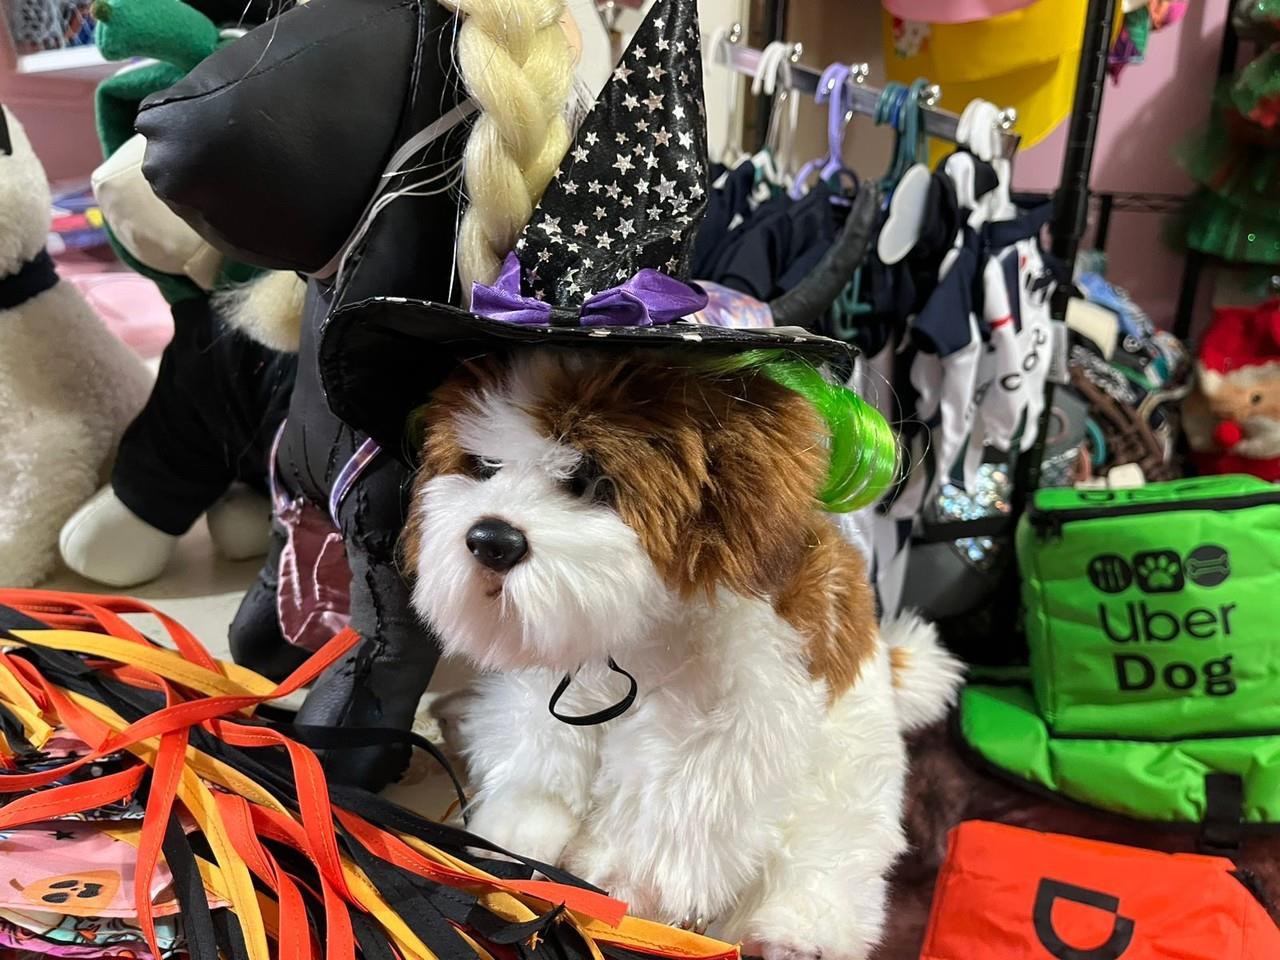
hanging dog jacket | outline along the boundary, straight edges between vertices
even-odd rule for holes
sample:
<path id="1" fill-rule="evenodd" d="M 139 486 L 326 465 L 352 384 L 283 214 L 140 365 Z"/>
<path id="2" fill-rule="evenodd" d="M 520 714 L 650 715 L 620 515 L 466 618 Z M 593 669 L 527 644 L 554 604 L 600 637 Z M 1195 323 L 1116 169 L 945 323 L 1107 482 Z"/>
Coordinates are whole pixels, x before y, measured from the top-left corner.
<path id="1" fill-rule="evenodd" d="M 1231 847 L 1239 824 L 1280 823 L 1280 635 L 1276 630 L 1280 575 L 1274 546 L 1280 536 L 1280 489 L 1249 476 L 1220 476 L 1153 484 L 1133 490 L 1040 490 L 1018 530 L 1018 555 L 1024 587 L 1031 685 L 971 685 L 962 698 L 961 730 L 965 740 L 991 765 L 1019 779 L 1100 808 L 1143 819 L 1206 824 L 1206 841 Z"/>
<path id="2" fill-rule="evenodd" d="M 951 833 L 947 858 L 939 876 L 921 960 L 969 960 L 980 957 L 1021 960 L 1263 960 L 1280 956 L 1280 931 L 1226 858 L 1160 853 L 977 821 L 962 824 Z"/>

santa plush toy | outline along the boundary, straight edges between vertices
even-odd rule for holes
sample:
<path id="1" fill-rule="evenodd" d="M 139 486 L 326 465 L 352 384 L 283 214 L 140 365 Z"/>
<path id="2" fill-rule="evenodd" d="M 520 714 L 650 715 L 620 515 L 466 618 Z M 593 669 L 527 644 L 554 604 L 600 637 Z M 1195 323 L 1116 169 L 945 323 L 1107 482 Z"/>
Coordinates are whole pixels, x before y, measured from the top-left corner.
<path id="1" fill-rule="evenodd" d="M 1186 400 L 1185 428 L 1196 465 L 1203 474 L 1248 473 L 1273 482 L 1280 481 L 1280 298 L 1255 307 L 1219 309 L 1204 337 L 1199 356 L 1197 390 Z"/>

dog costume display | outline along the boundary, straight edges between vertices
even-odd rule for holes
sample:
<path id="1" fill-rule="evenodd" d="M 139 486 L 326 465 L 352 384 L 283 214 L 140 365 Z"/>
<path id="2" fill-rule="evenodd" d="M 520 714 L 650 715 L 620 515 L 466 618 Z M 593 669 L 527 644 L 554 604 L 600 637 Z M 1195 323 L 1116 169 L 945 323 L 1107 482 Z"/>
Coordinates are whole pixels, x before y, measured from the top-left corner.
<path id="1" fill-rule="evenodd" d="M 408 730 L 438 658 L 438 644 L 412 611 L 395 550 L 405 519 L 409 472 L 395 455 L 377 454 L 368 437 L 331 413 L 321 384 L 317 350 L 320 326 L 335 306 L 382 294 L 448 299 L 453 285 L 453 242 L 458 210 L 455 190 L 418 191 L 419 170 L 454 168 L 460 159 L 467 115 L 451 60 L 455 17 L 435 2 L 313 0 L 218 50 L 175 86 L 147 100 L 136 125 L 147 140 L 145 172 L 156 192 L 207 240 L 238 261 L 309 275 L 296 378 L 285 425 L 271 436 L 276 508 L 268 558 L 231 626 L 231 646 L 236 660 L 270 677 L 285 677 L 340 623 L 348 623 L 363 640 L 313 685 L 299 718 L 304 724 Z M 400 776 L 409 755 L 402 742 L 334 752 L 324 757 L 331 777 L 376 788 Z M 384 369 L 380 390 L 400 390 L 395 370 Z M 403 191 L 393 204 L 375 205 L 380 197 Z M 395 454 L 399 437 L 381 438 Z"/>
<path id="2" fill-rule="evenodd" d="M 140 359 L 107 330 L 73 285 L 60 280 L 46 248 L 51 215 L 50 193 L 45 173 L 17 119 L 0 106 L 0 431 L 6 448 L 0 460 L 0 584 L 30 586 L 45 576 L 54 565 L 59 529 L 100 484 L 126 426 L 145 402 L 150 379 Z"/>
<path id="3" fill-rule="evenodd" d="M 126 264 L 155 282 L 173 310 L 174 335 L 164 352 L 152 395 L 124 436 L 110 482 L 73 516 L 61 534 L 61 550 L 67 565 L 92 580 L 125 587 L 160 575 L 181 536 L 206 512 L 215 545 L 229 558 L 242 559 L 262 553 L 267 525 L 267 452 L 289 399 L 296 360 L 236 330 L 227 322 L 237 314 L 256 313 L 254 328 L 260 330 L 271 312 L 297 313 L 288 296 L 262 298 L 239 288 L 250 283 L 269 291 L 295 278 L 259 277 L 257 271 L 226 258 L 202 240 L 149 190 L 141 170 L 146 140 L 133 132 L 137 106 L 147 95 L 170 86 L 221 45 L 233 42 L 244 30 L 222 28 L 196 6 L 173 0 L 98 0 L 99 46 L 108 59 L 155 58 L 126 68 L 101 84 L 96 94 L 97 120 L 106 162 L 94 174 L 94 185 L 114 250 Z M 224 18 L 229 12 L 216 5 L 209 12 Z"/>
<path id="4" fill-rule="evenodd" d="M 1280 662 L 1270 615 L 1277 576 L 1272 558 L 1280 520 L 1280 491 L 1252 476 L 1211 476 L 1124 489 L 1038 490 L 1018 532 L 1019 554 L 1029 645 L 1029 664 L 974 669 L 952 729 L 936 728 L 913 737 L 907 827 L 912 849 L 895 871 L 891 930 L 883 960 L 917 960 L 937 877 L 940 900 L 933 914 L 952 913 L 947 936 L 928 956 L 949 956 L 969 931 L 988 931 L 993 924 L 1026 931 L 1006 898 L 977 891 L 957 904 L 956 893 L 975 879 L 949 885 L 943 863 L 948 832 L 964 819 L 981 819 L 1173 853 L 1206 853 L 1229 859 L 1267 903 L 1280 891 L 1273 690 Z M 1199 956 L 1194 917 L 1214 915 L 1220 951 L 1264 960 L 1274 952 L 1273 933 L 1242 888 L 1206 877 L 1161 888 L 1176 924 L 1151 924 L 1117 957 L 1142 956 L 1157 943 L 1170 955 Z M 1003 841 L 982 861 L 986 879 L 1032 903 L 1025 870 L 1053 864 L 1051 848 L 1035 854 L 1035 839 L 1019 841 L 1017 858 L 998 857 Z M 1085 957 L 1107 940 L 1104 913 L 1063 902 L 1056 909 L 1065 943 Z M 1156 906 L 1130 886 L 1089 887 L 1125 902 L 1130 919 Z M 1167 869 L 1150 859 L 1142 868 L 1144 886 L 1163 884 Z M 1048 878 L 1083 887 L 1094 873 L 1076 877 L 1045 871 Z"/>
<path id="5" fill-rule="evenodd" d="M 827 384 L 809 363 L 848 355 L 848 345 L 794 328 L 716 328 L 687 319 L 707 307 L 707 294 L 684 279 L 706 197 L 707 165 L 697 17 L 692 0 L 655 4 L 572 145 L 496 283 L 474 285 L 469 308 L 385 296 L 336 309 L 322 332 L 319 363 L 333 409 L 391 450 L 403 451 L 407 423 L 417 464 L 404 547 L 416 609 L 435 627 L 445 648 L 488 670 L 459 730 L 477 794 L 470 807 L 473 830 L 562 865 L 628 902 L 639 915 L 714 931 L 768 957 L 866 957 L 879 939 L 885 916 L 885 874 L 904 846 L 899 820 L 906 761 L 901 732 L 942 716 L 960 672 L 925 624 L 911 618 L 878 626 L 866 568 L 823 509 L 851 509 L 879 495 L 894 473 L 875 464 L 888 426 L 847 390 Z M 826 401 L 858 424 L 849 450 L 817 413 Z M 440 386 L 431 374 L 452 367 Z"/>

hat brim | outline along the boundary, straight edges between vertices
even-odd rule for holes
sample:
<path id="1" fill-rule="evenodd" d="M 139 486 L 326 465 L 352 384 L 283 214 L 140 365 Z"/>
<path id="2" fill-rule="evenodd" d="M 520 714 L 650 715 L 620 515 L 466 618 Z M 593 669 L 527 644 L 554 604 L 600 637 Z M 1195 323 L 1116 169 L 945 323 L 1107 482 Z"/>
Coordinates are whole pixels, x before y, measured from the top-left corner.
<path id="1" fill-rule="evenodd" d="M 581 327 L 513 324 L 483 317 L 447 304 L 381 296 L 341 307 L 330 316 L 322 329 L 318 353 L 321 376 L 329 405 L 335 415 L 405 461 L 412 459 L 404 447 L 404 425 L 410 413 L 428 399 L 432 391 L 461 362 L 499 351 L 541 346 L 602 349 L 660 349 L 726 355 L 753 350 L 781 350 L 816 363 L 851 357 L 857 352 L 851 345 L 798 328 L 728 328 L 688 322 L 644 327 Z"/>

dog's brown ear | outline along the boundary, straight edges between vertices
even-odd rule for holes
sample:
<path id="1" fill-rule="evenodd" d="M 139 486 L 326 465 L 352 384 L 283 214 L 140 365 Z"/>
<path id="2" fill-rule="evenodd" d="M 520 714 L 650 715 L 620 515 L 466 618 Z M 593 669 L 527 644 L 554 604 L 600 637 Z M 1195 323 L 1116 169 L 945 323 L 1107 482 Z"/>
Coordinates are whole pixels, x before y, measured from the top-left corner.
<path id="1" fill-rule="evenodd" d="M 806 400 L 757 373 L 726 381 L 717 381 L 705 400 L 702 413 L 707 472 L 699 514 L 681 535 L 687 586 L 709 594 L 721 585 L 738 593 L 773 596 L 793 578 L 809 547 L 807 538 L 816 504 L 816 495 L 825 474 L 827 457 L 820 418 Z"/>

